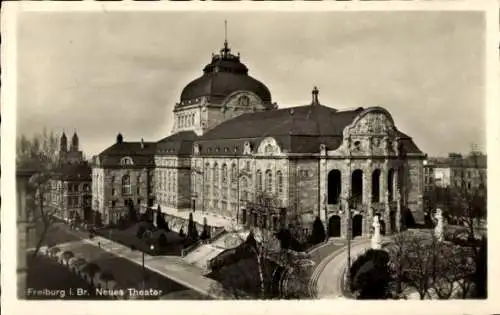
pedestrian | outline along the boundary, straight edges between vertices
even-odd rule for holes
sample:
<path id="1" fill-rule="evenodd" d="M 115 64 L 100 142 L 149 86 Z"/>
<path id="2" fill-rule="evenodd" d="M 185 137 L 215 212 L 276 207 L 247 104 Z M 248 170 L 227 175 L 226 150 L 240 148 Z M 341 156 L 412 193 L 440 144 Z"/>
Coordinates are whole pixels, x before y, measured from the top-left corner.
<path id="1" fill-rule="evenodd" d="M 98 243 L 99 248 L 101 248 L 101 244 L 99 240 Z"/>

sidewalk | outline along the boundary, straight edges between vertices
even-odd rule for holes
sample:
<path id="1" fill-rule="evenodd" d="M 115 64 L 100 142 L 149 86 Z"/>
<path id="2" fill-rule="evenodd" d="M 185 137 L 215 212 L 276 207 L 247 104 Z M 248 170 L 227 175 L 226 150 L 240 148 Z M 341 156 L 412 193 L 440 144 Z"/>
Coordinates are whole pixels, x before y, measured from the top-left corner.
<path id="1" fill-rule="evenodd" d="M 342 288 L 343 280 L 347 263 L 347 247 L 345 246 L 333 252 L 320 263 L 314 273 L 311 280 L 312 280 L 316 290 L 316 298 L 321 299 L 334 299 L 343 298 Z M 371 246 L 371 242 L 370 239 L 362 239 L 351 244 L 351 259 L 355 259 L 360 254 Z"/>
<path id="2" fill-rule="evenodd" d="M 204 271 L 185 262 L 181 257 L 173 256 L 151 256 L 144 254 L 145 267 L 150 270 L 155 272 L 184 286 L 207 296 L 217 299 L 223 298 L 223 288 L 218 282 L 203 276 Z M 142 252 L 136 251 L 132 251 L 127 247 L 99 236 L 97 236 L 92 239 L 82 239 L 83 242 L 99 247 L 103 250 L 128 260 L 142 266 Z"/>
<path id="3" fill-rule="evenodd" d="M 235 228 L 236 224 L 235 220 L 226 217 L 220 216 L 210 212 L 194 211 L 195 212 L 189 211 L 179 211 L 170 207 L 160 205 L 161 209 L 161 212 L 167 214 L 187 220 L 189 219 L 189 214 L 192 213 L 193 215 L 193 220 L 198 223 L 202 225 L 204 224 L 204 219 L 206 219 L 208 225 L 216 227 L 224 227 L 230 229 Z M 158 206 L 158 204 L 151 209 L 156 210 Z"/>

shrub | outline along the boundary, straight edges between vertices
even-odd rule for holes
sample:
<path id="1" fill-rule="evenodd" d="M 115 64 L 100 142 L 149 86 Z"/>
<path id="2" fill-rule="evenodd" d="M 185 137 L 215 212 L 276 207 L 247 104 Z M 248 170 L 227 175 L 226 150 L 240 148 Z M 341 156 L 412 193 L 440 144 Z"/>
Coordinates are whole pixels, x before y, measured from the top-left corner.
<path id="1" fill-rule="evenodd" d="M 352 290 L 358 292 L 358 299 L 386 299 L 390 297 L 390 292 L 389 288 L 391 280 L 391 277 L 388 264 L 380 259 L 376 261 L 370 260 L 365 263 L 358 271 L 352 282 Z"/>
<path id="2" fill-rule="evenodd" d="M 156 213 L 156 223 L 158 228 L 161 229 L 166 230 L 167 226 L 166 222 L 163 216 L 163 215 L 159 209 Z"/>
<path id="3" fill-rule="evenodd" d="M 351 266 L 350 273 L 353 280 L 357 275 L 360 270 L 367 262 L 372 261 L 374 265 L 386 265 L 389 261 L 389 256 L 387 252 L 380 250 L 369 249 L 358 257 Z M 351 290 L 353 290 L 352 284 L 355 282 L 351 282 Z"/>
<path id="4" fill-rule="evenodd" d="M 179 236 L 181 237 L 185 237 L 186 236 L 184 231 L 182 227 L 181 228 L 179 232 Z"/>
<path id="5" fill-rule="evenodd" d="M 158 241 L 158 246 L 161 247 L 166 247 L 168 244 L 166 235 L 163 233 L 162 232 L 159 236 Z"/>
<path id="6" fill-rule="evenodd" d="M 142 225 L 141 224 L 138 228 L 137 232 L 136 234 L 137 238 L 141 239 L 146 231 L 146 228 Z"/>
<path id="7" fill-rule="evenodd" d="M 196 227 L 196 223 L 194 222 L 192 213 L 189 214 L 188 231 L 188 236 L 187 234 L 188 239 L 189 239 L 194 242 L 198 240 L 198 232 Z"/>
<path id="8" fill-rule="evenodd" d="M 200 237 L 201 240 L 206 240 L 210 238 L 210 233 L 208 225 L 205 223 L 203 227 L 203 230 Z"/>
<path id="9" fill-rule="evenodd" d="M 313 224 L 313 228 L 310 240 L 312 244 L 316 244 L 320 243 L 324 241 L 326 237 L 326 234 L 324 226 L 319 216 L 317 216 Z"/>

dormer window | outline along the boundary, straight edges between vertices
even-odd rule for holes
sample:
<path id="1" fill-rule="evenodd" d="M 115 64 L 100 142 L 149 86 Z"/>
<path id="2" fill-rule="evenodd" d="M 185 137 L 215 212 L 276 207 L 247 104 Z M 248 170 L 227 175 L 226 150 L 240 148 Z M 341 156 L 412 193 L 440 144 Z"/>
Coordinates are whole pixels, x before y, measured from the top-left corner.
<path id="1" fill-rule="evenodd" d="M 124 166 L 127 165 L 132 165 L 134 164 L 132 158 L 130 157 L 124 157 L 120 160 L 120 164 Z"/>

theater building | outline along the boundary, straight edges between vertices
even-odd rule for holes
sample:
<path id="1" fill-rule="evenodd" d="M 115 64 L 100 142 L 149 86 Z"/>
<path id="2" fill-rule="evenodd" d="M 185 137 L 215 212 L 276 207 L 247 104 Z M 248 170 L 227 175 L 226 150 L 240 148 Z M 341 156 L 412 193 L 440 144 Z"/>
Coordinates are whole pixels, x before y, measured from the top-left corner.
<path id="1" fill-rule="evenodd" d="M 298 218 L 306 232 L 310 232 L 314 218 L 320 216 L 331 237 L 345 237 L 348 232 L 348 223 L 351 219 L 353 236 L 369 235 L 374 215 L 380 216 L 386 233 L 400 230 L 410 216 L 416 221 L 423 221 L 423 165 L 424 155 L 409 136 L 399 131 L 390 113 L 382 107 L 348 109 L 334 108 L 320 102 L 318 89 L 314 87 L 306 105 L 279 108 L 272 100 L 270 91 L 263 83 L 251 77 L 239 54 L 233 55 L 226 41 L 219 54 L 214 54 L 210 63 L 203 68 L 203 73 L 184 88 L 173 111 L 174 126 L 172 134 L 156 142 L 125 142 L 120 134 L 117 142 L 94 158 L 92 188 L 95 208 L 104 213 L 109 220 L 124 212 L 120 207 L 126 196 L 134 196 L 128 200 L 138 207 L 147 199 L 152 207 L 174 216 L 185 217 L 188 212 L 201 213 L 207 218 L 216 217 L 234 223 L 256 225 L 273 228 L 288 224 L 291 217 Z M 263 195 L 269 196 L 269 213 L 253 212 L 252 203 Z"/>

